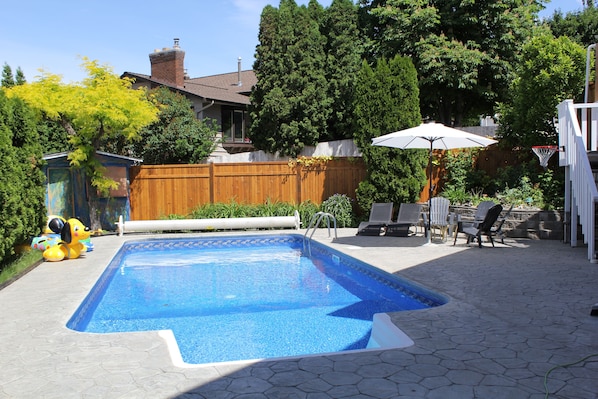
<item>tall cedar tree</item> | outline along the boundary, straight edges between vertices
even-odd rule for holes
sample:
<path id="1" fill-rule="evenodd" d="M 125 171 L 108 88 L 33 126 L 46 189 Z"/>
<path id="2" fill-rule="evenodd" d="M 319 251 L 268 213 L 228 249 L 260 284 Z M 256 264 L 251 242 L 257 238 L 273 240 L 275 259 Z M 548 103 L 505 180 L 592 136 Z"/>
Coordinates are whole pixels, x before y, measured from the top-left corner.
<path id="1" fill-rule="evenodd" d="M 433 119 L 450 126 L 461 126 L 475 120 L 481 115 L 492 115 L 495 102 L 502 101 L 507 97 L 509 82 L 514 78 L 512 66 L 518 55 L 522 44 L 529 38 L 539 11 L 546 0 L 503 0 L 481 1 L 443 0 L 362 0 L 364 19 L 369 25 L 367 29 L 375 45 L 370 50 L 371 54 L 388 56 L 400 54 L 412 57 L 419 75 L 421 111 L 425 118 Z"/>
<path id="2" fill-rule="evenodd" d="M 326 52 L 326 75 L 328 82 L 329 97 L 332 102 L 327 134 L 322 140 L 335 140 L 352 138 L 354 130 L 353 115 L 355 88 L 355 82 L 361 66 L 361 57 L 363 53 L 363 46 L 361 36 L 358 29 L 358 7 L 354 5 L 352 0 L 333 0 L 330 6 L 326 11 L 322 31 L 327 39 Z"/>
<path id="3" fill-rule="evenodd" d="M 282 0 L 278 9 L 267 5 L 262 12 L 256 58 L 253 68 L 258 81 L 252 90 L 251 99 L 252 103 L 250 137 L 255 148 L 273 153 L 278 152 L 282 155 L 297 156 L 306 145 L 314 145 L 325 135 L 331 102 L 328 96 L 328 86 L 324 72 L 326 59 L 324 52 L 325 39 L 320 32 L 318 22 L 312 15 L 318 14 L 316 1 L 310 1 L 311 12 L 306 6 L 298 7 L 294 0 Z"/>
<path id="4" fill-rule="evenodd" d="M 38 141 L 35 123 L 36 117 L 33 111 L 20 99 L 10 99 L 6 97 L 4 89 L 0 89 L 0 221 L 0 237 L 0 265 L 12 255 L 14 245 L 24 243 L 32 236 L 39 234 L 45 222 L 45 209 L 44 202 L 45 196 L 44 176 L 40 168 L 42 153 L 42 148 Z"/>
<path id="5" fill-rule="evenodd" d="M 355 107 L 356 125 L 355 140 L 362 152 L 368 171 L 367 179 L 360 183 L 357 192 L 357 202 L 362 211 L 369 210 L 373 202 L 393 202 L 397 204 L 417 201 L 426 182 L 425 168 L 428 153 L 424 150 L 402 150 L 370 145 L 372 138 L 395 131 L 417 126 L 421 121 L 418 93 L 417 74 L 411 60 L 405 57 L 396 56 L 388 62 L 384 58 L 378 59 L 374 70 L 364 60 L 356 85 Z"/>

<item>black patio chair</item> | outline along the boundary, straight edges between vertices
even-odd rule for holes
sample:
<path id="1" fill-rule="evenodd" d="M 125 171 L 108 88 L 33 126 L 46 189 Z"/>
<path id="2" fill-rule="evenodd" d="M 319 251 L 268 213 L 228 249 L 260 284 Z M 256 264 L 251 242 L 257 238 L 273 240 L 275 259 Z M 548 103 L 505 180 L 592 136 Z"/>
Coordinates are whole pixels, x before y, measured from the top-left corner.
<path id="1" fill-rule="evenodd" d="M 494 243 L 493 236 L 497 233 L 492 229 L 498 218 L 503 209 L 501 205 L 498 204 L 489 209 L 482 223 L 477 226 L 474 226 L 463 228 L 463 232 L 467 235 L 467 244 L 469 244 L 474 238 L 477 239 L 479 247 L 482 247 L 482 235 L 487 236 L 494 247 Z"/>

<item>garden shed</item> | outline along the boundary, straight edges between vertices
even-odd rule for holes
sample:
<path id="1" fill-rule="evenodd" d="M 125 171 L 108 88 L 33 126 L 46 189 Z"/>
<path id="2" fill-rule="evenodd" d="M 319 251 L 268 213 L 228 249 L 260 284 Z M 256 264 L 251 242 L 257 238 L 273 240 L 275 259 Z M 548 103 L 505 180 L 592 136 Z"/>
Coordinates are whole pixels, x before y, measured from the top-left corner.
<path id="1" fill-rule="evenodd" d="M 58 153 L 48 154 L 42 158 L 47 162 L 43 169 L 46 176 L 46 206 L 48 215 L 56 215 L 66 218 L 79 217 L 86 226 L 90 225 L 89 215 L 88 190 L 85 183 L 86 179 L 83 171 L 77 168 L 71 167 L 67 152 Z M 130 213 L 130 202 L 129 177 L 130 167 L 139 164 L 143 160 L 99 151 L 95 155 L 106 169 L 105 174 L 119 183 L 118 188 L 110 191 L 109 195 L 98 198 L 101 226 L 103 230 L 116 230 L 116 223 L 120 215 L 124 215 L 127 220 Z"/>

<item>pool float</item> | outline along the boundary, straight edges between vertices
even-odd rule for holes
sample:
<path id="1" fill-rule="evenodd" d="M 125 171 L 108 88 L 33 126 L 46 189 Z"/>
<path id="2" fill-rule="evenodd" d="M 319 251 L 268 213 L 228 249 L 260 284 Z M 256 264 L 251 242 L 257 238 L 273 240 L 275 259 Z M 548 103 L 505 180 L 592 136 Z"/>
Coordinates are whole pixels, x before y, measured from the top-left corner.
<path id="1" fill-rule="evenodd" d="M 47 221 L 46 225 L 43 231 L 43 235 L 47 235 L 60 234 L 61 230 L 63 226 L 66 221 L 66 219 L 60 216 L 54 215 L 49 215 Z"/>
<path id="2" fill-rule="evenodd" d="M 59 244 L 60 240 L 60 236 L 55 234 L 44 234 L 44 235 L 33 238 L 31 244 L 31 248 L 39 250 L 43 252 L 51 247 Z"/>
<path id="3" fill-rule="evenodd" d="M 48 223 L 54 230 L 61 226 L 60 231 L 60 241 L 56 244 L 44 250 L 43 255 L 44 259 L 48 261 L 61 261 L 64 259 L 77 259 L 82 253 L 87 251 L 86 246 L 80 241 L 87 240 L 90 236 L 90 231 L 89 227 L 84 226 L 82 222 L 74 217 L 62 223 L 58 221 L 52 220 Z"/>

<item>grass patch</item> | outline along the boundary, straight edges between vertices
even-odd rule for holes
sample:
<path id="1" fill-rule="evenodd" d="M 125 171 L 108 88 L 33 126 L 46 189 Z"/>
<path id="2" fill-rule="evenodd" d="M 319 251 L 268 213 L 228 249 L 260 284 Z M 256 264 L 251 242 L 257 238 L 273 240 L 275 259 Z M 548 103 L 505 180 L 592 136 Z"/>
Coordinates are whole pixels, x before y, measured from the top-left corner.
<path id="1" fill-rule="evenodd" d="M 43 258 L 42 251 L 32 250 L 19 255 L 17 255 L 2 266 L 0 270 L 0 289 L 8 285 L 42 262 Z"/>

